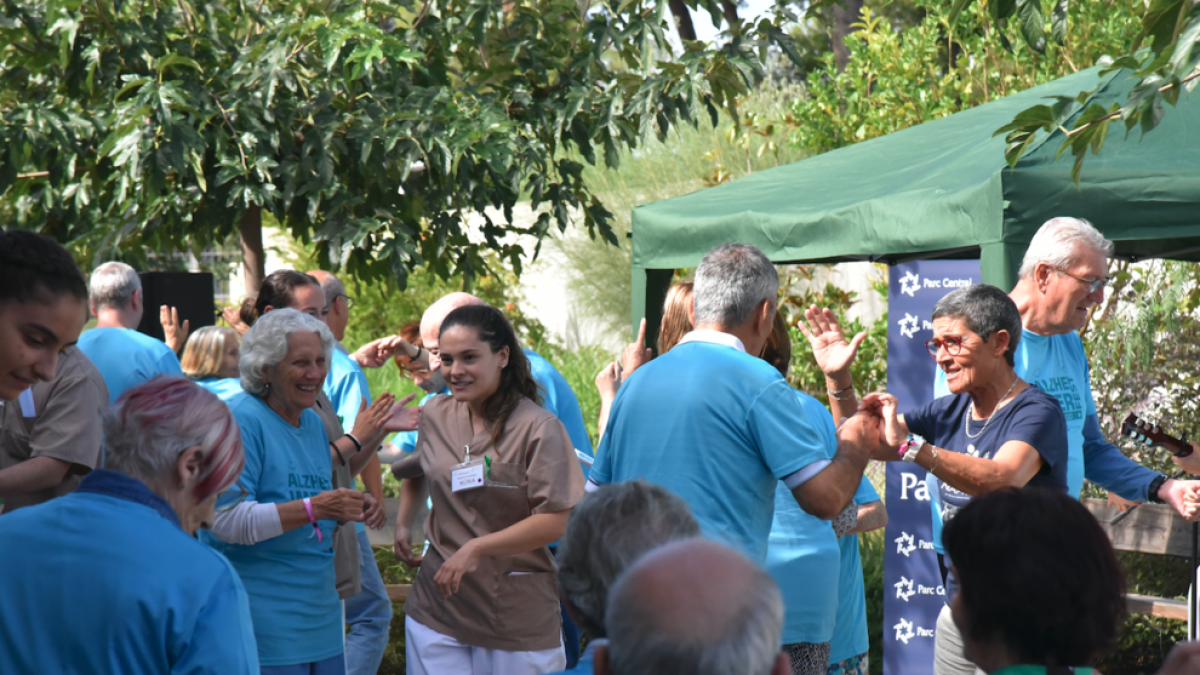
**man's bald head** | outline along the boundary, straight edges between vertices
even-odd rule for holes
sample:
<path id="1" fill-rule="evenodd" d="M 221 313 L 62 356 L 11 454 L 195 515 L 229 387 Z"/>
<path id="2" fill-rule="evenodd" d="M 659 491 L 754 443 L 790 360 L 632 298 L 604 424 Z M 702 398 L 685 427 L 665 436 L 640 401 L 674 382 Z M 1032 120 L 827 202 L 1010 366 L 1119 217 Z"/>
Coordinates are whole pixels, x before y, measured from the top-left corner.
<path id="1" fill-rule="evenodd" d="M 606 627 L 609 640 L 606 663 L 610 672 L 626 675 L 672 674 L 719 675 L 736 672 L 751 675 L 767 675 L 788 666 L 780 651 L 784 608 L 781 595 L 771 576 L 744 556 L 722 545 L 703 539 L 691 539 L 662 546 L 633 564 L 615 584 L 609 596 Z"/>
<path id="2" fill-rule="evenodd" d="M 455 292 L 444 296 L 432 304 L 425 310 L 420 323 L 420 336 L 425 347 L 435 354 L 438 352 L 438 338 L 441 324 L 447 315 L 455 309 L 466 306 L 475 305 L 487 305 L 484 301 L 471 294 L 463 292 Z"/>
<path id="3" fill-rule="evenodd" d="M 345 286 L 334 274 L 325 271 L 317 270 L 306 273 L 318 281 L 325 295 L 327 313 L 326 322 L 337 341 L 343 340 L 348 322 L 348 314 L 349 306 Z"/>

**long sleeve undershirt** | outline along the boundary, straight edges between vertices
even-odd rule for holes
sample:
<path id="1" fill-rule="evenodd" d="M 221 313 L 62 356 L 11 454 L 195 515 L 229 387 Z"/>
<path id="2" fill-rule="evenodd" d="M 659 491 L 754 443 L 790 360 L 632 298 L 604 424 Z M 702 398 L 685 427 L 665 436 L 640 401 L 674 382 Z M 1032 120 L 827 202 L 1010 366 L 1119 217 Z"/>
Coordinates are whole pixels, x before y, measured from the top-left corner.
<path id="1" fill-rule="evenodd" d="M 211 531 L 219 539 L 228 543 L 243 545 L 251 545 L 283 535 L 282 525 L 277 505 L 273 503 L 260 503 L 252 501 L 244 501 L 228 511 L 216 513 Z"/>

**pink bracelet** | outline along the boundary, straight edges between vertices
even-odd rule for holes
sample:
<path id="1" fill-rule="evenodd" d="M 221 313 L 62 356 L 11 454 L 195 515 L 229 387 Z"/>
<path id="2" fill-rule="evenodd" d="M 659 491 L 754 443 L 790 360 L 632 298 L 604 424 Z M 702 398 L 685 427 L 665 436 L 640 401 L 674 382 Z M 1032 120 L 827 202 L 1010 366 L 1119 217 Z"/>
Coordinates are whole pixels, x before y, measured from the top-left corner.
<path id="1" fill-rule="evenodd" d="M 898 450 L 898 454 L 903 457 L 907 450 L 914 442 L 907 440 L 899 446 Z"/>
<path id="2" fill-rule="evenodd" d="M 321 531 L 317 523 L 317 518 L 316 520 L 314 509 L 311 503 L 311 499 L 307 497 L 303 499 L 303 503 L 310 522 L 312 525 L 319 542 L 323 539 Z"/>

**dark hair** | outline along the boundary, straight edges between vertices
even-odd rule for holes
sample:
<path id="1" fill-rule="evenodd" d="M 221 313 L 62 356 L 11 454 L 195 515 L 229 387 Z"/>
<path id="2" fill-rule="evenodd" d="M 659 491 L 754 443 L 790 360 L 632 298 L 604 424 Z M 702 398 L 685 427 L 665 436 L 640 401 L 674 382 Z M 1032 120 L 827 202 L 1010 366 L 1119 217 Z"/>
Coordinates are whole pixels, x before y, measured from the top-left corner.
<path id="1" fill-rule="evenodd" d="M 963 320 L 968 329 L 980 336 L 985 343 L 997 331 L 1004 330 L 1009 334 L 1009 344 L 1003 356 L 1010 367 L 1014 366 L 1014 353 L 1022 335 L 1022 324 L 1019 311 L 1014 301 L 1003 291 L 997 287 L 985 284 L 975 284 L 951 292 L 938 301 L 932 313 L 933 320 L 941 317 L 958 318 Z"/>
<path id="2" fill-rule="evenodd" d="M 786 322 L 781 313 L 777 311 L 774 320 L 773 328 L 764 346 L 761 358 L 769 363 L 779 371 L 786 380 L 792 356 L 791 336 Z"/>
<path id="3" fill-rule="evenodd" d="M 494 445 L 502 433 L 505 422 L 522 397 L 528 398 L 541 406 L 542 400 L 537 384 L 532 375 L 529 361 L 517 342 L 516 334 L 511 324 L 499 310 L 487 305 L 467 305 L 451 311 L 442 322 L 438 337 L 451 327 L 461 326 L 475 330 L 480 340 L 488 344 L 493 354 L 505 347 L 509 348 L 508 364 L 502 369 L 499 387 L 484 403 L 482 409 L 485 415 L 495 422 L 491 434 L 491 439 Z"/>
<path id="4" fill-rule="evenodd" d="M 87 282 L 71 256 L 62 246 L 49 237 L 31 231 L 15 229 L 0 230 L 0 306 L 12 302 L 26 303 L 31 301 L 48 302 L 66 294 L 86 302 L 88 298 Z"/>
<path id="5" fill-rule="evenodd" d="M 946 524 L 942 540 L 959 584 L 960 602 L 965 614 L 964 635 L 976 642 L 999 641 L 1022 663 L 1065 667 L 1086 666 L 1114 644 L 1124 619 L 1124 579 L 1110 541 L 1092 514 L 1081 503 L 1058 491 L 1042 488 L 1006 488 L 975 498 Z"/>
<path id="6" fill-rule="evenodd" d="M 314 285 L 320 288 L 320 283 L 313 277 L 307 274 L 287 269 L 274 271 L 264 279 L 251 309 L 248 302 L 244 304 L 239 313 L 240 317 L 247 325 L 251 325 L 266 312 L 268 306 L 275 308 L 284 308 L 290 306 L 294 289 L 310 285 Z"/>

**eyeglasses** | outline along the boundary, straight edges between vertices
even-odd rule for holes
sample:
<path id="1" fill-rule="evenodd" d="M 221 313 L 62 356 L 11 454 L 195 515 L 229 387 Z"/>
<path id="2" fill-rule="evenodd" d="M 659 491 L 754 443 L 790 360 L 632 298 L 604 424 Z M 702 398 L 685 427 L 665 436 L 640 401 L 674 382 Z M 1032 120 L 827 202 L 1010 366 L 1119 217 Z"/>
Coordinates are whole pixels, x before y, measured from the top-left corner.
<path id="1" fill-rule="evenodd" d="M 925 344 L 930 355 L 936 359 L 939 351 L 943 346 L 951 356 L 956 356 L 960 354 L 963 342 L 963 337 L 958 337 L 950 336 L 942 339 L 929 339 Z"/>
<path id="2" fill-rule="evenodd" d="M 356 300 L 348 295 L 343 294 L 338 297 L 345 298 L 348 309 L 353 308 L 356 304 Z"/>
<path id="3" fill-rule="evenodd" d="M 1081 282 L 1087 285 L 1089 295 L 1105 287 L 1108 282 L 1108 278 L 1090 279 L 1072 273 L 1065 269 L 1055 266 L 1051 266 L 1056 270 Z"/>

